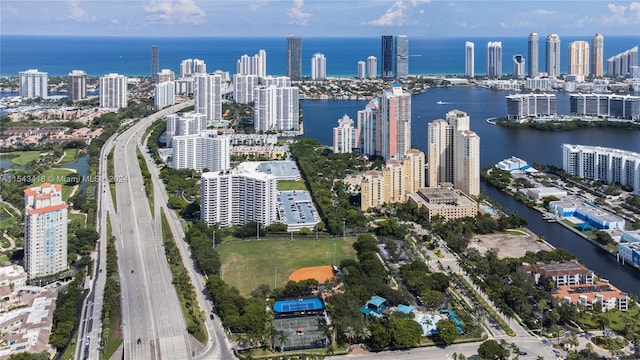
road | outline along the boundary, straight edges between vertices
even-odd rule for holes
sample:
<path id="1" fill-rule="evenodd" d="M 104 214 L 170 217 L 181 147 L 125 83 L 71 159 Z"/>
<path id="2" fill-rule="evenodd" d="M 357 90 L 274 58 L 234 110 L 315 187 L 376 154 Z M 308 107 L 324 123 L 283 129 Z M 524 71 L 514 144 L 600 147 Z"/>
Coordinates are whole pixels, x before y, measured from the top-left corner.
<path id="1" fill-rule="evenodd" d="M 205 347 L 204 351 L 195 354 L 194 359 L 198 360 L 211 359 L 231 360 L 236 358 L 231 350 L 231 346 L 218 317 L 211 319 L 209 315 L 213 313 L 213 307 L 209 297 L 207 299 L 206 282 L 203 276 L 196 270 L 197 266 L 191 254 L 190 248 L 185 241 L 185 235 L 181 225 L 181 221 L 174 211 L 167 206 L 168 196 L 163 182 L 159 175 L 158 169 L 155 165 L 148 153 L 144 151 L 145 160 L 150 171 L 154 189 L 154 210 L 157 219 L 160 219 L 160 213 L 164 212 L 181 255 L 183 263 L 195 288 L 198 301 L 201 310 L 205 315 L 205 323 L 209 340 Z"/>
<path id="2" fill-rule="evenodd" d="M 125 359 L 190 359 L 193 353 L 182 312 L 172 281 L 172 277 L 162 247 L 160 217 L 152 217 L 137 158 L 136 149 L 146 128 L 156 120 L 193 104 L 189 101 L 167 108 L 139 121 L 126 131 L 108 140 L 102 150 L 99 172 L 101 174 L 97 197 L 100 241 L 93 256 L 96 260 L 93 272 L 93 280 L 83 306 L 76 359 L 99 359 L 99 340 L 101 332 L 102 295 L 104 290 L 106 257 L 106 218 L 109 213 L 116 243 L 121 290 L 123 346 Z M 114 177 L 125 181 L 116 181 L 117 212 L 114 207 L 106 177 L 106 155 L 114 148 Z"/>
<path id="3" fill-rule="evenodd" d="M 192 354 L 191 346 L 182 311 L 172 280 L 172 276 L 162 246 L 162 239 L 160 219 L 152 216 L 137 156 L 136 150 L 145 131 L 154 121 L 189 105 L 188 103 L 182 103 L 154 114 L 141 120 L 119 136 L 115 142 L 114 153 L 114 175 L 116 179 L 127 179 L 116 183 L 117 211 L 115 218 L 117 231 L 115 235 L 121 286 L 124 350 L 124 359 L 190 359 Z"/>

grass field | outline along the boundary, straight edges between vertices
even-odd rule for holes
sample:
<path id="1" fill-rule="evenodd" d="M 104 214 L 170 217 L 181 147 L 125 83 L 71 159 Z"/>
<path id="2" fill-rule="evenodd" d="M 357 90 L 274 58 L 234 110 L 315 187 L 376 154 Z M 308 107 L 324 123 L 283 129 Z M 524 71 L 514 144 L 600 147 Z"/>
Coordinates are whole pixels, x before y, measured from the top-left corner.
<path id="1" fill-rule="evenodd" d="M 6 156 L 11 157 L 11 163 L 15 165 L 23 166 L 32 161 L 39 159 L 40 155 L 40 151 L 21 151 L 19 152 L 13 152 L 9 154 L 1 156 Z"/>
<path id="2" fill-rule="evenodd" d="M 247 296 L 261 284 L 268 284 L 271 288 L 285 285 L 290 274 L 298 268 L 310 266 L 329 265 L 333 263 L 334 247 L 335 242 L 336 257 L 337 265 L 344 258 L 355 258 L 356 254 L 352 246 L 356 238 L 348 238 L 344 241 L 340 238 L 326 240 L 298 239 L 290 240 L 254 240 L 227 242 L 217 248 L 222 264 L 222 279 L 231 286 L 236 287 L 242 295 Z"/>
<path id="3" fill-rule="evenodd" d="M 78 149 L 65 149 L 65 154 L 61 161 L 60 160 L 59 164 L 66 164 L 74 162 L 78 157 Z"/>
<path id="4" fill-rule="evenodd" d="M 71 223 L 76 223 L 80 224 L 82 228 L 86 227 L 86 218 L 87 218 L 86 214 L 80 213 L 76 213 L 68 212 L 68 217 Z"/>
<path id="5" fill-rule="evenodd" d="M 307 190 L 303 180 L 296 180 L 298 181 L 290 180 L 281 180 L 277 182 L 277 187 L 279 191 L 305 190 Z"/>
<path id="6" fill-rule="evenodd" d="M 18 215 L 14 213 L 9 207 L 2 203 L 0 203 L 0 217 L 2 217 L 2 220 L 0 220 L 0 231 L 3 231 L 18 225 Z"/>

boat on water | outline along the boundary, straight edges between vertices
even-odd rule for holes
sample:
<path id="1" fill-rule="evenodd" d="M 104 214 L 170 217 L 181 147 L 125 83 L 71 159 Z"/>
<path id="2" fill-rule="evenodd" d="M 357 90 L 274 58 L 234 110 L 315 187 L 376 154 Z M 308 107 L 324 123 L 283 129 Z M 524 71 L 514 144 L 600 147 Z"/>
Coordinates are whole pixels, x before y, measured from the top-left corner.
<path id="1" fill-rule="evenodd" d="M 496 117 L 493 117 L 486 119 L 486 122 L 490 124 L 495 125 L 497 120 L 497 118 Z"/>
<path id="2" fill-rule="evenodd" d="M 449 104 L 447 102 L 441 101 L 437 101 L 437 104 L 440 105 Z"/>

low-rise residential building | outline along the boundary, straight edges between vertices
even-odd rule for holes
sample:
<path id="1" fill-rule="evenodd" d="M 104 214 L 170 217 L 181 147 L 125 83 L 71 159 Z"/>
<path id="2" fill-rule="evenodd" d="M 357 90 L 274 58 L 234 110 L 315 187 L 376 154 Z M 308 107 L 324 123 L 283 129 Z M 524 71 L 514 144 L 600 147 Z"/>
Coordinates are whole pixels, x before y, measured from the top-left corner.
<path id="1" fill-rule="evenodd" d="M 593 271 L 576 261 L 570 261 L 566 262 L 553 262 L 549 264 L 531 265 L 527 263 L 523 263 L 519 270 L 526 273 L 531 273 L 536 283 L 539 281 L 542 276 L 552 279 L 557 287 L 566 285 L 589 284 L 593 284 L 595 276 Z"/>
<path id="2" fill-rule="evenodd" d="M 603 311 L 615 309 L 627 312 L 631 300 L 627 294 L 621 291 L 607 281 L 603 280 L 592 284 L 563 285 L 554 291 L 553 296 L 558 299 L 567 301 L 570 303 L 580 303 L 588 309 L 593 308 L 593 304 L 600 303 Z"/>
<path id="3" fill-rule="evenodd" d="M 428 214 L 428 218 L 431 219 L 437 215 L 442 216 L 447 221 L 453 219 L 476 216 L 478 212 L 478 203 L 461 191 L 442 187 L 444 188 L 423 188 L 414 193 L 408 194 L 408 200 L 414 203 L 420 207 L 426 207 Z"/>

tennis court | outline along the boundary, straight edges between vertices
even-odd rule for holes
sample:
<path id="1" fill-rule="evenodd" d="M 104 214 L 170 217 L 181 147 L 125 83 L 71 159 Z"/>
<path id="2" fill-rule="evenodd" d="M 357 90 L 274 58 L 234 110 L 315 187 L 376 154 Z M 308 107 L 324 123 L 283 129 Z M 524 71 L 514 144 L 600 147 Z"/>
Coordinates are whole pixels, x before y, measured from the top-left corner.
<path id="1" fill-rule="evenodd" d="M 284 318 L 273 319 L 273 323 L 276 330 L 280 335 L 275 336 L 274 341 L 275 347 L 281 351 L 326 347 L 328 340 L 323 331 L 325 324 L 323 316 L 302 316 L 304 317 Z"/>
<path id="2" fill-rule="evenodd" d="M 316 298 L 309 299 L 305 299 L 289 300 L 279 301 L 275 302 L 273 308 L 276 313 L 280 314 L 313 311 L 318 311 L 323 309 L 323 304 L 321 300 Z"/>

